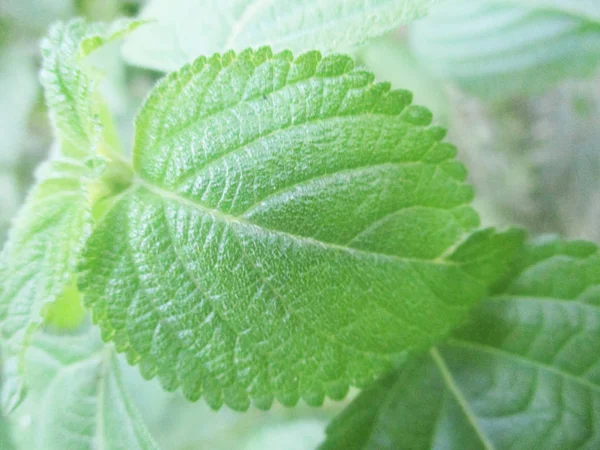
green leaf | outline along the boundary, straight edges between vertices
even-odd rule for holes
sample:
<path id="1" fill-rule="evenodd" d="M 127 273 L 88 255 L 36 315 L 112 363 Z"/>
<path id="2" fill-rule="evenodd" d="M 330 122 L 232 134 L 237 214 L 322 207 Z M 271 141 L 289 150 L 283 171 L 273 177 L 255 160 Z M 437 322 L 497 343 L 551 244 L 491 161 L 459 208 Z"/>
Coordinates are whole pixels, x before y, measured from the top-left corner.
<path id="1" fill-rule="evenodd" d="M 449 331 L 484 294 L 490 277 L 504 261 L 496 255 L 520 243 L 522 236 L 518 232 L 505 241 L 488 230 L 466 237 L 479 222 L 469 204 L 472 194 L 463 166 L 454 160 L 455 148 L 442 141 L 444 129 L 429 126 L 432 116 L 424 107 L 410 106 L 411 93 L 391 90 L 388 83 L 374 84 L 372 73 L 354 69 L 350 57 L 309 52 L 294 59 L 288 51 L 273 56 L 268 48 L 201 58 L 160 81 L 139 113 L 133 154 L 135 174 L 132 186 L 113 202 L 95 230 L 86 249 L 80 286 L 106 339 L 112 339 L 146 377 L 158 376 L 168 391 L 180 386 L 191 401 L 202 396 L 215 409 L 224 402 L 235 409 L 246 410 L 251 400 L 259 408 L 269 408 L 274 397 L 287 406 L 296 404 L 300 396 L 311 405 L 321 405 L 325 396 L 342 399 L 350 384 L 364 385 L 403 359 L 408 350 L 427 346 Z"/>
<path id="2" fill-rule="evenodd" d="M 14 421 L 20 448 L 85 450 L 102 449 L 153 450 L 157 448 L 124 387 L 117 358 L 111 346 L 103 346 L 95 328 L 81 331 L 71 335 L 57 335 L 47 331 L 36 334 L 27 355 L 27 383 L 30 387 L 28 398 L 18 410 Z"/>
<path id="3" fill-rule="evenodd" d="M 430 353 L 416 358 L 396 373 L 365 390 L 328 428 L 328 438 L 322 449 L 394 449 L 398 448 L 425 449 L 592 449 L 600 447 L 600 435 L 596 432 L 600 409 L 600 253 L 595 245 L 583 241 L 565 242 L 552 238 L 531 243 L 520 257 L 517 270 L 497 293 L 483 302 L 466 323 L 452 337 Z"/>
<path id="4" fill-rule="evenodd" d="M 556 8 L 559 3 L 567 6 L 567 2 L 535 2 L 538 8 L 520 2 L 488 0 L 479 2 L 463 0 L 453 0 L 437 7 L 426 19 L 414 24 L 411 30 L 412 47 L 420 62 L 437 77 L 455 82 L 461 87 L 479 96 L 493 99 L 523 93 L 535 92 L 551 86 L 562 79 L 590 75 L 598 69 L 600 60 L 600 19 L 586 15 L 573 15 L 570 9 Z M 554 4 L 553 8 L 543 7 L 542 3 Z"/>
<path id="5" fill-rule="evenodd" d="M 42 75 L 48 105 L 60 145 L 58 156 L 46 164 L 38 175 L 39 181 L 29 194 L 10 231 L 9 238 L 0 258 L 0 333 L 5 356 L 20 359 L 8 365 L 16 367 L 16 376 L 10 384 L 12 392 L 3 391 L 3 407 L 10 411 L 22 396 L 20 377 L 22 373 L 22 360 L 29 336 L 42 319 L 41 314 L 44 305 L 55 302 L 73 280 L 81 252 L 92 227 L 92 205 L 107 189 L 94 186 L 101 170 L 93 167 L 100 162 L 94 151 L 97 145 L 104 142 L 101 137 L 103 129 L 96 108 L 99 96 L 93 89 L 94 84 L 81 67 L 79 59 L 107 41 L 99 32 L 103 25 L 87 25 L 84 21 L 77 20 L 66 24 L 56 24 L 43 44 L 44 52 Z M 130 24 L 117 23 L 109 28 L 108 34 L 111 38 L 130 28 Z M 107 177 L 115 171 L 107 171 Z"/>
<path id="6" fill-rule="evenodd" d="M 325 2 L 317 0 L 262 0 L 213 0 L 200 2 L 193 0 L 154 0 L 143 10 L 141 17 L 158 21 L 140 29 L 129 38 L 124 47 L 124 56 L 130 63 L 163 71 L 174 70 L 202 55 L 268 45 L 278 51 L 288 49 L 295 52 L 318 50 L 326 52 L 343 50 L 393 30 L 425 14 L 429 6 L 438 0 L 329 0 Z"/>
<path id="7" fill-rule="evenodd" d="M 94 50 L 111 41 L 119 38 L 139 26 L 141 22 L 122 20 L 110 24 L 98 23 L 89 23 L 81 19 L 65 22 L 59 22 L 52 27 L 47 37 L 42 42 L 43 65 L 40 77 L 44 88 L 47 103 L 55 130 L 55 137 L 59 140 L 61 154 L 72 158 L 83 158 L 103 151 L 102 145 L 116 146 L 112 138 L 106 136 L 101 141 L 102 131 L 108 124 L 102 124 L 100 118 L 106 107 L 102 98 L 96 91 L 99 76 L 85 67 L 83 59 Z"/>
<path id="8" fill-rule="evenodd" d="M 63 293 L 74 273 L 85 242 L 91 231 L 91 205 L 85 187 L 88 168 L 75 162 L 53 162 L 46 164 L 44 177 L 29 195 L 24 206 L 14 222 L 0 262 L 0 329 L 6 357 L 21 355 L 27 346 L 27 341 L 32 331 L 42 320 L 41 312 L 44 305 L 56 301 Z M 3 407 L 10 409 L 5 398 Z"/>

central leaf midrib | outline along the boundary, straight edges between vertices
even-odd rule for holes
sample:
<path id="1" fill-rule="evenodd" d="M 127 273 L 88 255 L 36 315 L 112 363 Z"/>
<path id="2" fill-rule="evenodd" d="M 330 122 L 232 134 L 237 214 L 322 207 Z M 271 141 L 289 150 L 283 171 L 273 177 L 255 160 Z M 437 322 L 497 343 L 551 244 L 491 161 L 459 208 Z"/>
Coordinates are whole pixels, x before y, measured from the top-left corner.
<path id="1" fill-rule="evenodd" d="M 133 192 L 141 188 L 145 189 L 160 198 L 170 200 L 193 209 L 199 210 L 216 218 L 224 222 L 241 225 L 270 233 L 274 233 L 305 244 L 313 246 L 321 246 L 333 250 L 348 253 L 354 256 L 363 256 L 406 263 L 411 263 L 430 264 L 448 266 L 460 266 L 456 262 L 437 258 L 431 260 L 398 256 L 349 247 L 304 236 L 299 235 L 284 231 L 260 226 L 249 221 L 241 217 L 234 216 L 200 203 L 176 194 L 161 187 L 151 184 L 138 176 L 132 186 Z"/>

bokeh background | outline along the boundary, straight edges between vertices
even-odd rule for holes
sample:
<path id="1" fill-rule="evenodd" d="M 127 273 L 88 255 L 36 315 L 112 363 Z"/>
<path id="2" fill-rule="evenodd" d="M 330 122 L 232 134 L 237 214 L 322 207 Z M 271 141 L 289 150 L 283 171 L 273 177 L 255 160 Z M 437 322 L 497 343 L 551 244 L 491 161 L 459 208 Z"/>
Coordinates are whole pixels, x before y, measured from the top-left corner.
<path id="1" fill-rule="evenodd" d="M 436 122 L 448 128 L 448 139 L 459 147 L 459 158 L 466 164 L 477 193 L 476 204 L 485 225 L 525 225 L 533 234 L 558 233 L 571 238 L 600 239 L 600 15 L 576 7 L 571 11 L 527 6 L 511 0 L 456 0 L 442 4 L 429 17 L 352 51 L 360 63 L 373 71 L 378 79 L 391 81 L 394 87 L 414 91 L 415 101 L 432 109 Z M 36 167 L 52 151 L 52 134 L 38 78 L 40 63 L 39 42 L 52 22 L 78 16 L 105 22 L 121 16 L 136 16 L 149 3 L 141 0 L 0 0 L 0 242 L 4 241 L 11 222 L 32 183 Z M 155 439 L 163 449 L 311 449 L 323 439 L 325 425 L 346 403 L 329 403 L 319 410 L 306 407 L 240 414 L 225 409 L 215 414 L 202 403 L 190 404 L 178 394 L 165 394 L 155 382 L 142 382 L 134 369 L 125 369 L 130 389 Z M 132 135 L 133 117 L 147 92 L 163 73 L 126 64 L 117 44 L 93 56 L 108 76 L 103 88 L 126 146 Z M 10 449 L 7 435 L 0 420 L 0 449 Z M 177 11 L 177 1 L 167 1 L 170 10 Z M 135 49 L 135 36 L 126 45 Z"/>

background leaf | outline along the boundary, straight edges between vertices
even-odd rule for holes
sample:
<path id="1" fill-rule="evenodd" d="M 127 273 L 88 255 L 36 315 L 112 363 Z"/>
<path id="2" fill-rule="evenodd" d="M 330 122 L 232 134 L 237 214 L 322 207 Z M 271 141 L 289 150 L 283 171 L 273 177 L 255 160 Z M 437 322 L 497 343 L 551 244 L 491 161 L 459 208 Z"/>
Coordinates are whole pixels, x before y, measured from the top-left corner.
<path id="1" fill-rule="evenodd" d="M 95 146 L 100 142 L 103 129 L 99 113 L 95 106 L 99 96 L 93 90 L 93 84 L 80 66 L 80 58 L 103 44 L 105 40 L 100 33 L 102 25 L 92 26 L 92 33 L 84 21 L 78 20 L 65 24 L 60 23 L 54 26 L 44 44 L 44 59 L 41 77 L 50 113 L 56 128 L 59 145 L 58 154 L 44 165 L 37 176 L 39 180 L 28 196 L 14 223 L 0 259 L 0 327 L 4 357 L 18 360 L 8 364 L 12 371 L 11 381 L 4 386 L 3 407 L 10 410 L 22 396 L 22 386 L 19 377 L 22 373 L 22 359 L 32 332 L 41 322 L 42 307 L 56 301 L 72 281 L 81 252 L 92 227 L 92 206 L 96 193 L 91 186 L 99 171 L 92 168 L 100 162 L 85 159 L 94 155 Z M 109 32 L 110 39 L 127 30 L 117 22 Z"/>
<path id="2" fill-rule="evenodd" d="M 516 2 L 497 0 L 474 2 L 463 0 L 454 0 L 438 6 L 427 18 L 414 24 L 410 31 L 413 51 L 424 66 L 439 78 L 453 81 L 466 90 L 482 97 L 495 99 L 524 92 L 540 91 L 565 78 L 592 74 L 597 70 L 600 59 L 600 21 L 596 15 L 573 15 L 567 5 L 575 2 L 551 2 L 552 8 L 543 7 L 543 2 Z"/>
<path id="3" fill-rule="evenodd" d="M 36 334 L 27 355 L 27 383 L 30 388 L 28 398 L 19 409 L 14 419 L 17 439 L 21 448 L 91 450 L 100 448 L 110 450 L 153 450 L 157 448 L 124 387 L 117 359 L 111 346 L 104 346 L 95 329 L 84 326 L 81 330 L 72 334 L 55 334 L 48 330 Z"/>
<path id="4" fill-rule="evenodd" d="M 429 449 L 447 448 L 452 449 L 476 448 L 517 449 L 547 448 L 592 449 L 600 446 L 600 436 L 596 431 L 600 409 L 600 255 L 595 245 L 584 241 L 565 242 L 551 238 L 534 242 L 525 250 L 514 273 L 497 293 L 486 300 L 471 316 L 468 322 L 429 355 L 419 356 L 397 372 L 366 390 L 330 425 L 323 449 L 390 449 L 394 448 Z"/>
<path id="5" fill-rule="evenodd" d="M 275 396 L 283 405 L 294 405 L 301 396 L 308 404 L 321 405 L 324 397 L 343 398 L 350 384 L 363 385 L 398 362 L 409 349 L 428 345 L 446 333 L 486 291 L 489 274 L 502 263 L 494 256 L 515 245 L 487 231 L 465 240 L 479 220 L 468 204 L 473 196 L 461 165 L 452 159 L 455 149 L 441 141 L 445 130 L 430 126 L 431 114 L 422 107 L 409 105 L 411 96 L 407 91 L 390 91 L 389 83 L 373 84 L 373 74 L 354 69 L 351 58 L 337 54 L 324 58 L 315 51 L 294 59 L 289 51 L 276 55 L 265 49 L 201 59 L 164 79 L 155 89 L 138 115 L 134 154 L 135 178 L 131 187 L 114 202 L 88 243 L 80 286 L 103 331 L 149 377 L 158 375 L 166 389 L 181 388 L 192 401 L 202 396 L 216 409 L 224 402 L 235 409 L 247 409 L 251 400 L 260 408 L 269 408 Z"/>
<path id="6" fill-rule="evenodd" d="M 275 51 L 288 50 L 299 52 L 311 50 L 340 51 L 393 30 L 423 15 L 436 0 L 330 0 L 326 2 L 315 0 L 212 0 L 208 1 L 184 0 L 154 0 L 143 10 L 141 17 L 145 19 L 157 19 L 156 23 L 142 27 L 128 39 L 124 47 L 125 58 L 133 64 L 163 71 L 174 70 L 202 55 L 268 45 L 272 46 Z"/>

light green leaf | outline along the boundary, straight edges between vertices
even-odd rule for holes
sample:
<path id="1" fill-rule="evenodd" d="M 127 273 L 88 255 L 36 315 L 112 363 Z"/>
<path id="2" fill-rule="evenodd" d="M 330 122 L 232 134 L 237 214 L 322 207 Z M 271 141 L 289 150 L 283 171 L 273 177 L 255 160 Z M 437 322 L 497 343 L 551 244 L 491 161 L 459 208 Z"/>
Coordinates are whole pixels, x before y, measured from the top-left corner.
<path id="1" fill-rule="evenodd" d="M 60 297 L 75 271 L 84 243 L 91 231 L 91 205 L 85 186 L 89 170 L 84 166 L 74 162 L 53 162 L 47 164 L 43 178 L 29 195 L 24 206 L 14 222 L 0 262 L 0 327 L 5 357 L 21 356 L 27 345 L 27 341 L 32 331 L 42 320 L 41 313 L 44 305 L 53 302 Z M 10 410 L 8 396 L 5 390 L 3 401 L 5 408 Z"/>
<path id="2" fill-rule="evenodd" d="M 47 331 L 36 334 L 27 355 L 27 382 L 30 387 L 28 398 L 18 410 L 14 419 L 16 435 L 21 448 L 51 450 L 92 450 L 96 449 L 115 450 L 153 450 L 157 448 L 124 387 L 117 358 L 111 346 L 104 346 L 95 329 L 84 330 L 72 335 L 57 335 Z"/>
<path id="3" fill-rule="evenodd" d="M 124 47 L 125 58 L 133 64 L 164 71 L 174 70 L 202 55 L 269 45 L 277 51 L 288 50 L 299 52 L 310 50 L 333 51 L 343 50 L 393 30 L 425 14 L 429 6 L 438 0 L 329 0 L 325 2 L 320 0 L 211 0 L 207 1 L 187 0 L 154 0 L 143 10 L 141 17 L 158 21 L 140 29 L 129 38 Z"/>
<path id="4" fill-rule="evenodd" d="M 418 357 L 396 373 L 367 389 L 330 425 L 324 449 L 477 449 L 594 449 L 600 447 L 600 434 L 596 431 L 600 414 L 600 253 L 595 245 L 584 241 L 564 242 L 553 238 L 531 243 L 519 260 L 519 267 L 501 291 L 487 299 L 471 316 L 467 324 L 454 333 L 453 337 L 427 355 Z"/>
<path id="5" fill-rule="evenodd" d="M 79 19 L 64 23 L 60 22 L 52 27 L 47 38 L 42 41 L 43 68 L 40 75 L 55 130 L 55 136 L 59 141 L 61 153 L 67 157 L 82 158 L 107 151 L 101 147 L 108 145 L 114 151 L 117 145 L 111 137 L 106 135 L 101 139 L 103 125 L 109 133 L 111 129 L 108 123 L 101 123 L 100 116 L 105 116 L 106 107 L 103 100 L 96 91 L 99 76 L 93 74 L 90 68 L 85 68 L 83 59 L 93 51 L 110 41 L 119 38 L 137 27 L 141 23 L 124 20 L 118 21 L 111 24 L 91 23 Z"/>
<path id="6" fill-rule="evenodd" d="M 478 2 L 463 0 L 453 0 L 437 7 L 426 19 L 414 24 L 411 30 L 412 48 L 423 65 L 435 75 L 443 79 L 450 80 L 472 93 L 487 98 L 500 98 L 504 96 L 538 91 L 548 87 L 565 78 L 590 75 L 598 69 L 600 60 L 600 21 L 586 16 L 580 16 L 550 8 L 537 9 L 519 2 L 489 0 Z"/>
<path id="7" fill-rule="evenodd" d="M 7 365 L 16 367 L 11 378 L 10 390 L 3 389 L 3 407 L 8 410 L 14 407 L 23 394 L 19 377 L 22 373 L 22 360 L 29 336 L 42 319 L 41 314 L 44 305 L 55 302 L 73 280 L 81 251 L 92 227 L 92 205 L 98 196 L 104 195 L 106 189 L 94 186 L 101 170 L 97 169 L 99 161 L 94 152 L 96 145 L 104 142 L 101 137 L 103 128 L 96 109 L 99 96 L 93 89 L 93 84 L 80 65 L 80 58 L 106 42 L 97 30 L 105 28 L 100 25 L 87 25 L 84 21 L 78 20 L 54 26 L 44 44 L 44 58 L 41 78 L 45 88 L 47 101 L 60 143 L 57 159 L 49 161 L 38 175 L 39 182 L 32 190 L 13 224 L 8 240 L 0 259 L 0 333 L 5 357 L 18 359 Z M 122 28 L 117 24 L 110 27 L 109 37 L 114 37 L 132 25 Z"/>
<path id="8" fill-rule="evenodd" d="M 273 55 L 268 48 L 201 59 L 160 81 L 139 113 L 133 154 L 135 174 L 131 187 L 115 200 L 93 234 L 86 249 L 80 286 L 106 339 L 112 339 L 146 377 L 158 376 L 168 391 L 181 386 L 186 396 L 194 401 L 201 396 L 215 409 L 224 402 L 235 409 L 247 409 L 251 400 L 260 408 L 269 408 L 275 396 L 284 405 L 294 405 L 301 396 L 307 403 L 320 406 L 325 396 L 342 399 L 350 384 L 364 385 L 402 359 L 408 350 L 430 345 L 462 319 L 470 306 L 484 295 L 490 277 L 504 261 L 497 256 L 520 244 L 520 232 L 506 237 L 487 230 L 465 239 L 479 221 L 469 204 L 472 194 L 463 166 L 454 160 L 455 148 L 442 141 L 444 129 L 429 126 L 432 116 L 425 108 L 410 105 L 411 93 L 391 90 L 388 83 L 374 84 L 372 73 L 354 69 L 351 58 L 336 54 L 325 58 L 315 51 L 293 58 L 289 52 Z"/>

